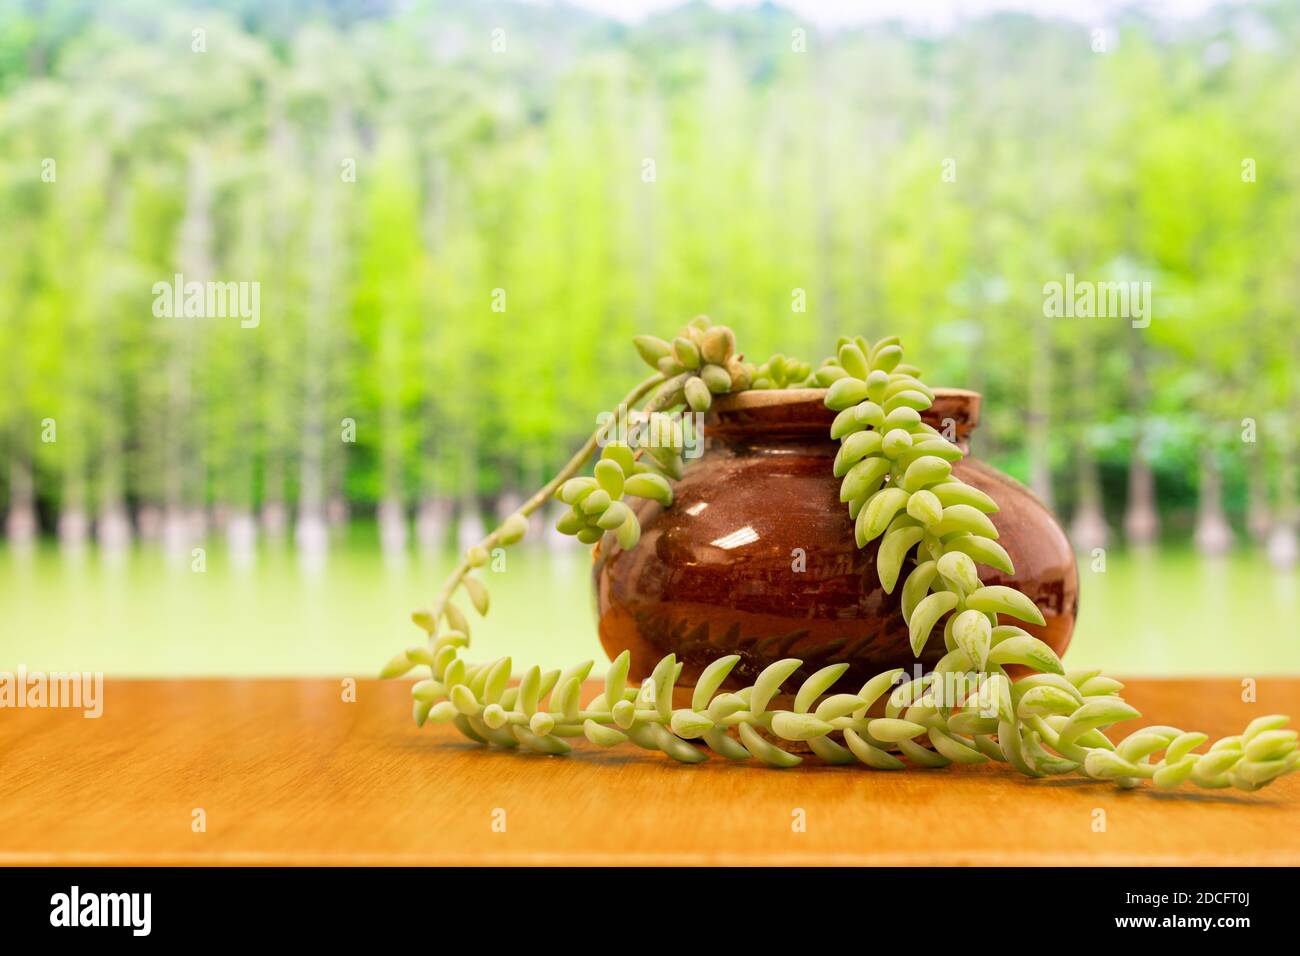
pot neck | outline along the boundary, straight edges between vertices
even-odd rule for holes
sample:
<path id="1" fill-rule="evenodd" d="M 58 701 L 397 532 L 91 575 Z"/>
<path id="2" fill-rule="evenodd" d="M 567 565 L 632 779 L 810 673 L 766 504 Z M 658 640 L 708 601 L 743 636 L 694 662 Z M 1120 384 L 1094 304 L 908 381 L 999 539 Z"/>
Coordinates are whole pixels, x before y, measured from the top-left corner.
<path id="1" fill-rule="evenodd" d="M 780 437 L 804 441 L 829 440 L 829 428 L 836 414 L 824 405 L 826 389 L 788 389 L 784 390 L 752 390 L 720 397 L 715 400 L 705 420 L 706 434 L 724 441 L 752 442 L 756 440 Z M 934 405 L 920 414 L 923 421 L 951 438 L 964 451 L 968 451 L 970 434 L 978 424 L 981 401 L 980 393 L 961 389 L 936 388 Z"/>

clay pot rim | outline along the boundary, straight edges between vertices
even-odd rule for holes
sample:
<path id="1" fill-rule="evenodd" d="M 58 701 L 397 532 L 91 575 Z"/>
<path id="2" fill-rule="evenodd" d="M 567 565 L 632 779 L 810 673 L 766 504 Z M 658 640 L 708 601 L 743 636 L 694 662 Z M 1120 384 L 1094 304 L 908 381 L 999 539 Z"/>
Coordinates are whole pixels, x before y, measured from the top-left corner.
<path id="1" fill-rule="evenodd" d="M 754 389 L 715 397 L 712 407 L 720 411 L 735 411 L 769 407 L 802 404 L 814 401 L 822 402 L 828 390 L 823 388 L 796 388 L 792 389 Z M 938 387 L 933 389 L 937 405 L 940 398 L 978 402 L 982 397 L 981 393 L 963 388 Z"/>
<path id="2" fill-rule="evenodd" d="M 706 420 L 706 430 L 716 436 L 767 434 L 824 435 L 836 414 L 824 405 L 827 390 L 815 388 L 779 390 L 751 390 L 732 395 L 719 396 L 712 404 Z M 951 436 L 963 451 L 968 451 L 969 436 L 980 420 L 982 395 L 971 390 L 951 388 L 937 388 L 933 405 L 922 413 L 922 419 L 933 427 L 939 428 L 950 422 L 955 425 L 955 434 Z"/>

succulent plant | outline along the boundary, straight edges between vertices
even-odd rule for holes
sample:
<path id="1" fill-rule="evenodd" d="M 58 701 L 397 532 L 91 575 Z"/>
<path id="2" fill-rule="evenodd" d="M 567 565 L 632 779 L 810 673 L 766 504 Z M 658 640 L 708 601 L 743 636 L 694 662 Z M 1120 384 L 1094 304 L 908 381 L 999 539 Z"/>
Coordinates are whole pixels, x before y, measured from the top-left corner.
<path id="1" fill-rule="evenodd" d="M 664 408 L 684 404 L 693 411 L 704 412 L 711 406 L 712 396 L 748 389 L 755 371 L 736 351 L 736 337 L 728 326 L 714 325 L 704 316 L 698 316 L 681 329 L 671 342 L 649 335 L 636 336 L 634 343 L 641 357 L 664 376 L 665 382 L 656 399 Z"/>
<path id="2" fill-rule="evenodd" d="M 896 339 L 841 338 L 836 354 L 817 367 L 777 354 L 757 368 L 742 360 L 732 331 L 698 316 L 670 341 L 640 335 L 635 346 L 657 374 L 639 384 L 620 405 L 641 403 L 647 420 L 677 410 L 707 411 L 714 395 L 751 389 L 822 387 L 827 407 L 837 412 L 829 434 L 841 444 L 833 466 L 861 548 L 881 538 L 875 565 L 882 586 L 891 594 L 902 579 L 901 605 L 915 656 L 940 632 L 947 652 L 930 673 L 906 681 L 902 668 L 877 674 L 854 693 L 827 694 L 849 666 L 837 663 L 815 672 L 797 689 L 790 710 L 769 707 L 778 691 L 803 663 L 793 658 L 772 663 L 747 688 L 720 690 L 738 657 L 722 657 L 706 667 L 694 685 L 690 708 L 672 707 L 681 664 L 668 654 L 638 688 L 627 685 L 630 656 L 621 653 L 606 672 L 604 691 L 584 706 L 579 698 L 592 661 L 561 672 L 529 668 L 512 688 L 510 658 L 470 665 L 459 656 L 469 642 L 469 623 L 451 597 L 462 589 L 480 614 L 488 611 L 487 589 L 470 572 L 486 562 L 490 549 L 521 539 L 528 515 L 553 495 L 569 506 L 556 527 L 588 544 L 612 534 L 614 547 L 635 548 L 641 529 L 626 497 L 648 498 L 670 507 L 684 443 L 604 444 L 591 476 L 577 474 L 606 436 L 608 425 L 600 426 L 563 470 L 461 560 L 430 608 L 412 615 L 430 639 L 389 661 L 382 676 L 397 677 L 419 665 L 431 673 L 412 687 L 416 723 L 449 721 L 473 741 L 558 754 L 571 750 L 565 738 L 584 736 L 597 746 L 637 745 L 689 763 L 707 760 L 709 752 L 786 768 L 802 761 L 777 741 L 799 741 L 828 763 L 861 763 L 879 770 L 999 761 L 1030 777 L 1074 773 L 1132 787 L 1147 779 L 1162 789 L 1183 785 L 1254 790 L 1300 767 L 1300 748 L 1286 716 L 1267 715 L 1198 753 L 1208 736 L 1167 726 L 1146 727 L 1113 744 L 1104 729 L 1141 715 L 1118 695 L 1124 685 L 1093 670 L 1066 672 L 1052 648 L 1010 620 L 1042 625 L 1044 616 L 1028 597 L 1012 587 L 983 585 L 979 565 L 1015 573 L 988 514 L 998 511 L 996 502 L 952 473 L 963 450 L 920 418 L 935 397 Z M 1014 681 L 1006 669 L 1018 664 L 1034 672 Z M 883 716 L 869 713 L 884 698 Z"/>

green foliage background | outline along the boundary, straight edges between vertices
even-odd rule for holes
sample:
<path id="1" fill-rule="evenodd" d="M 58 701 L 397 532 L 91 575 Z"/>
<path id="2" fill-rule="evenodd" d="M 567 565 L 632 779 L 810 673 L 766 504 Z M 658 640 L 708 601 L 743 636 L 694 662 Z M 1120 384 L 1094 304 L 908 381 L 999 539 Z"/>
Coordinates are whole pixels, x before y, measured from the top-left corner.
<path id="1" fill-rule="evenodd" d="M 901 334 L 931 383 L 976 388 L 987 396 L 976 452 L 1052 493 L 1065 514 L 1095 496 L 1118 526 L 1135 457 L 1152 465 L 1166 528 L 1186 529 L 1207 486 L 1239 523 L 1250 510 L 1294 516 L 1300 283 L 1300 8 L 1282 3 L 1220 8 L 1193 22 L 1121 18 L 1105 52 L 1076 24 L 1002 14 L 930 36 L 886 24 L 825 34 L 772 6 L 728 14 L 695 4 L 630 27 L 572 10 L 488 3 L 0 2 L 0 382 L 0 502 L 30 491 L 47 529 L 68 509 L 308 507 L 345 500 L 357 511 L 442 498 L 478 502 L 537 483 L 641 372 L 628 340 L 640 330 L 665 334 L 701 310 L 733 326 L 751 359 L 778 350 L 817 359 L 840 333 Z M 1045 319 L 1042 286 L 1069 273 L 1088 281 L 1151 280 L 1155 318 L 1146 330 L 1119 319 Z M 155 319 L 151 286 L 173 276 L 261 283 L 261 326 L 242 330 L 235 319 Z M 1258 443 L 1241 441 L 1242 419 L 1257 421 Z M 58 442 L 41 442 L 42 420 L 57 421 Z M 343 419 L 356 421 L 356 444 L 339 440 Z"/>

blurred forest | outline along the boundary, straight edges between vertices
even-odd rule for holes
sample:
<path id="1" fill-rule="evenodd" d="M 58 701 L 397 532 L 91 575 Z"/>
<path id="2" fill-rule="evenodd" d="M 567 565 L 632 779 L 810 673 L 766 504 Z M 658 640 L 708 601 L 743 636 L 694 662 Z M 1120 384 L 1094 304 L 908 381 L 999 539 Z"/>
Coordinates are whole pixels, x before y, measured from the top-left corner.
<path id="1" fill-rule="evenodd" d="M 629 341 L 636 332 L 668 333 L 700 311 L 733 326 L 749 359 L 780 351 L 817 361 L 841 333 L 901 334 L 931 384 L 976 388 L 986 396 L 976 453 L 1027 481 L 1063 514 L 1079 547 L 1183 537 L 1209 553 L 1252 541 L 1283 565 L 1296 561 L 1300 304 L 1300 5 L 1223 6 L 1194 21 L 1160 22 L 1129 13 L 1102 35 L 1074 23 L 1000 14 L 931 35 L 888 24 L 824 33 L 773 6 L 724 13 L 698 3 L 628 26 L 575 10 L 491 3 L 261 2 L 170 3 L 0 0 L 0 504 L 10 545 L 46 534 L 118 548 L 138 536 L 178 545 L 216 533 L 245 548 L 261 535 L 318 543 L 349 517 L 377 515 L 386 547 L 465 539 L 554 470 L 643 370 Z M 1044 285 L 1064 278 L 1151 281 L 1153 320 L 1044 317 Z M 153 283 L 184 279 L 260 283 L 260 324 L 244 329 L 237 318 L 155 318 Z"/>

